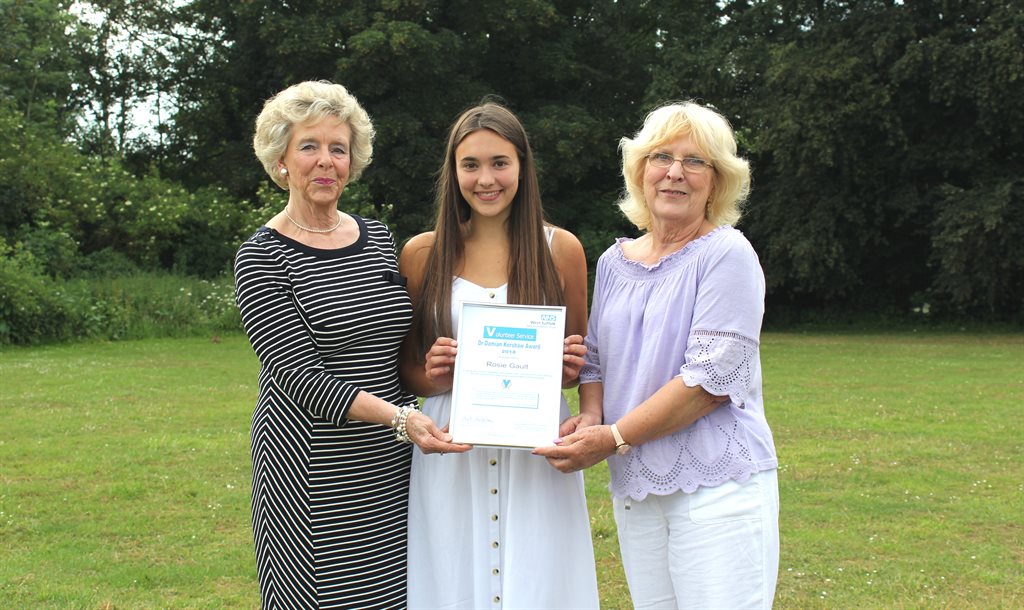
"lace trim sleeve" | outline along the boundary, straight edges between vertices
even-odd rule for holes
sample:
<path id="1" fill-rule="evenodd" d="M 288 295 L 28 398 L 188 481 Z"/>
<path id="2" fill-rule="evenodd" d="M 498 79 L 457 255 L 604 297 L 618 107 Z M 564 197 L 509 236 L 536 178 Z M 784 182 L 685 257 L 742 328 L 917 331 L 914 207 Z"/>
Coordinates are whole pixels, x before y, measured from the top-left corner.
<path id="1" fill-rule="evenodd" d="M 579 379 L 580 383 L 586 383 L 603 382 L 600 366 L 600 352 L 597 344 L 590 340 L 590 335 L 584 338 L 584 344 L 588 350 L 584 358 L 584 365 L 580 372 Z"/>
<path id="2" fill-rule="evenodd" d="M 756 340 L 736 333 L 710 330 L 693 330 L 685 356 L 685 363 L 679 370 L 685 384 L 691 387 L 699 385 L 712 394 L 719 396 L 728 395 L 732 403 L 738 407 L 743 407 L 752 388 L 755 374 L 754 368 L 758 360 L 759 345 Z"/>

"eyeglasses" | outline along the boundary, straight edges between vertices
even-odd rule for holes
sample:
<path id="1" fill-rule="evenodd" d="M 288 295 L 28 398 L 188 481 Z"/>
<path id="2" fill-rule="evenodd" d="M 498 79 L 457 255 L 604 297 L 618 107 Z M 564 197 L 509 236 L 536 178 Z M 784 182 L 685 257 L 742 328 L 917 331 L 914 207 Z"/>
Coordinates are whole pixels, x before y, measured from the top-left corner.
<path id="1" fill-rule="evenodd" d="M 652 153 L 646 157 L 652 167 L 665 168 L 669 168 L 677 161 L 679 161 L 684 172 L 691 174 L 703 174 L 708 168 L 715 168 L 712 164 L 700 158 L 694 157 L 675 158 L 669 154 L 665 153 Z"/>

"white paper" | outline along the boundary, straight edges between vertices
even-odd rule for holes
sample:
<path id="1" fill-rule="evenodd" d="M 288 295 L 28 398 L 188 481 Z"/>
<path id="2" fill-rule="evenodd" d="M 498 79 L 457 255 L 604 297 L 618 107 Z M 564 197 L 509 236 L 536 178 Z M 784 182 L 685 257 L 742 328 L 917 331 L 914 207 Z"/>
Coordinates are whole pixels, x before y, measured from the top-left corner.
<path id="1" fill-rule="evenodd" d="M 463 302 L 461 308 L 450 423 L 450 431 L 457 443 L 505 447 L 528 448 L 551 445 L 557 436 L 559 423 L 565 316 L 565 307 Z"/>

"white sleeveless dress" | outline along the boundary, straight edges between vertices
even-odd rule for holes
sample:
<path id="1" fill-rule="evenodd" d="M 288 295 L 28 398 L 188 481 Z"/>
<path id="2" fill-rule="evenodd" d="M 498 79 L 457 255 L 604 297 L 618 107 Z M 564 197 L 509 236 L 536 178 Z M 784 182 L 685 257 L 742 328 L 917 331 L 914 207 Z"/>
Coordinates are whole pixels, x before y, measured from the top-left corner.
<path id="1" fill-rule="evenodd" d="M 409 506 L 408 579 L 408 605 L 410 609 L 578 609 L 599 607 L 594 557 L 582 473 L 562 474 L 529 450 L 480 448 L 462 454 L 426 455 L 414 450 Z M 458 329 L 458 308 L 461 300 L 507 302 L 507 287 L 487 289 L 457 277 L 452 287 L 453 329 Z M 441 427 L 449 422 L 451 393 L 426 398 L 422 409 Z M 563 397 L 561 420 L 570 415 Z"/>

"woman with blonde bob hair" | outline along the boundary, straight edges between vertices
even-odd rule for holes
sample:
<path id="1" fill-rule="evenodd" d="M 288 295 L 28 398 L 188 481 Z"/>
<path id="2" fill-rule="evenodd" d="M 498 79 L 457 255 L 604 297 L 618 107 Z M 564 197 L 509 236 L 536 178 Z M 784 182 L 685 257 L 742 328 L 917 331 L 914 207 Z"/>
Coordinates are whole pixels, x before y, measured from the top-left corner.
<path id="1" fill-rule="evenodd" d="M 647 231 L 650 227 L 650 217 L 642 186 L 647 157 L 655 149 L 685 134 L 690 134 L 695 143 L 715 169 L 715 187 L 708 198 L 706 217 L 715 227 L 725 224 L 735 225 L 741 217 L 740 207 L 749 194 L 750 184 L 749 162 L 737 156 L 737 146 L 731 127 L 725 118 L 709 108 L 690 102 L 661 106 L 650 113 L 641 129 L 633 139 L 623 137 L 620 143 L 623 159 L 622 165 L 626 194 L 619 203 L 619 207 L 629 220 L 640 229 Z"/>
<path id="2" fill-rule="evenodd" d="M 660 107 L 649 114 L 639 133 L 620 142 L 625 193 L 619 208 L 644 234 L 637 239 L 619 238 L 599 259 L 587 335 L 585 364 L 580 374 L 580 426 L 553 447 L 534 450 L 561 471 L 576 471 L 607 458 L 623 565 L 635 608 L 771 608 L 774 596 L 779 558 L 777 462 L 772 435 L 764 415 L 758 338 L 764 310 L 764 276 L 752 246 L 731 224 L 737 221 L 750 184 L 748 163 L 737 156 L 734 135 L 725 117 L 705 106 L 687 102 Z"/>
<path id="3" fill-rule="evenodd" d="M 392 235 L 383 223 L 340 211 L 338 205 L 345 188 L 370 163 L 374 130 L 366 112 L 343 86 L 322 81 L 293 84 L 267 101 L 257 120 L 253 149 L 270 177 L 289 193 L 286 206 L 240 246 L 235 263 L 236 296 L 246 333 L 260 361 L 259 392 L 252 420 L 251 443 L 253 467 L 252 516 L 262 608 L 405 608 L 407 512 L 412 442 L 424 453 L 466 451 L 417 409 L 417 399 L 400 387 L 397 367 L 399 347 L 411 324 L 412 305 L 398 270 Z"/>

